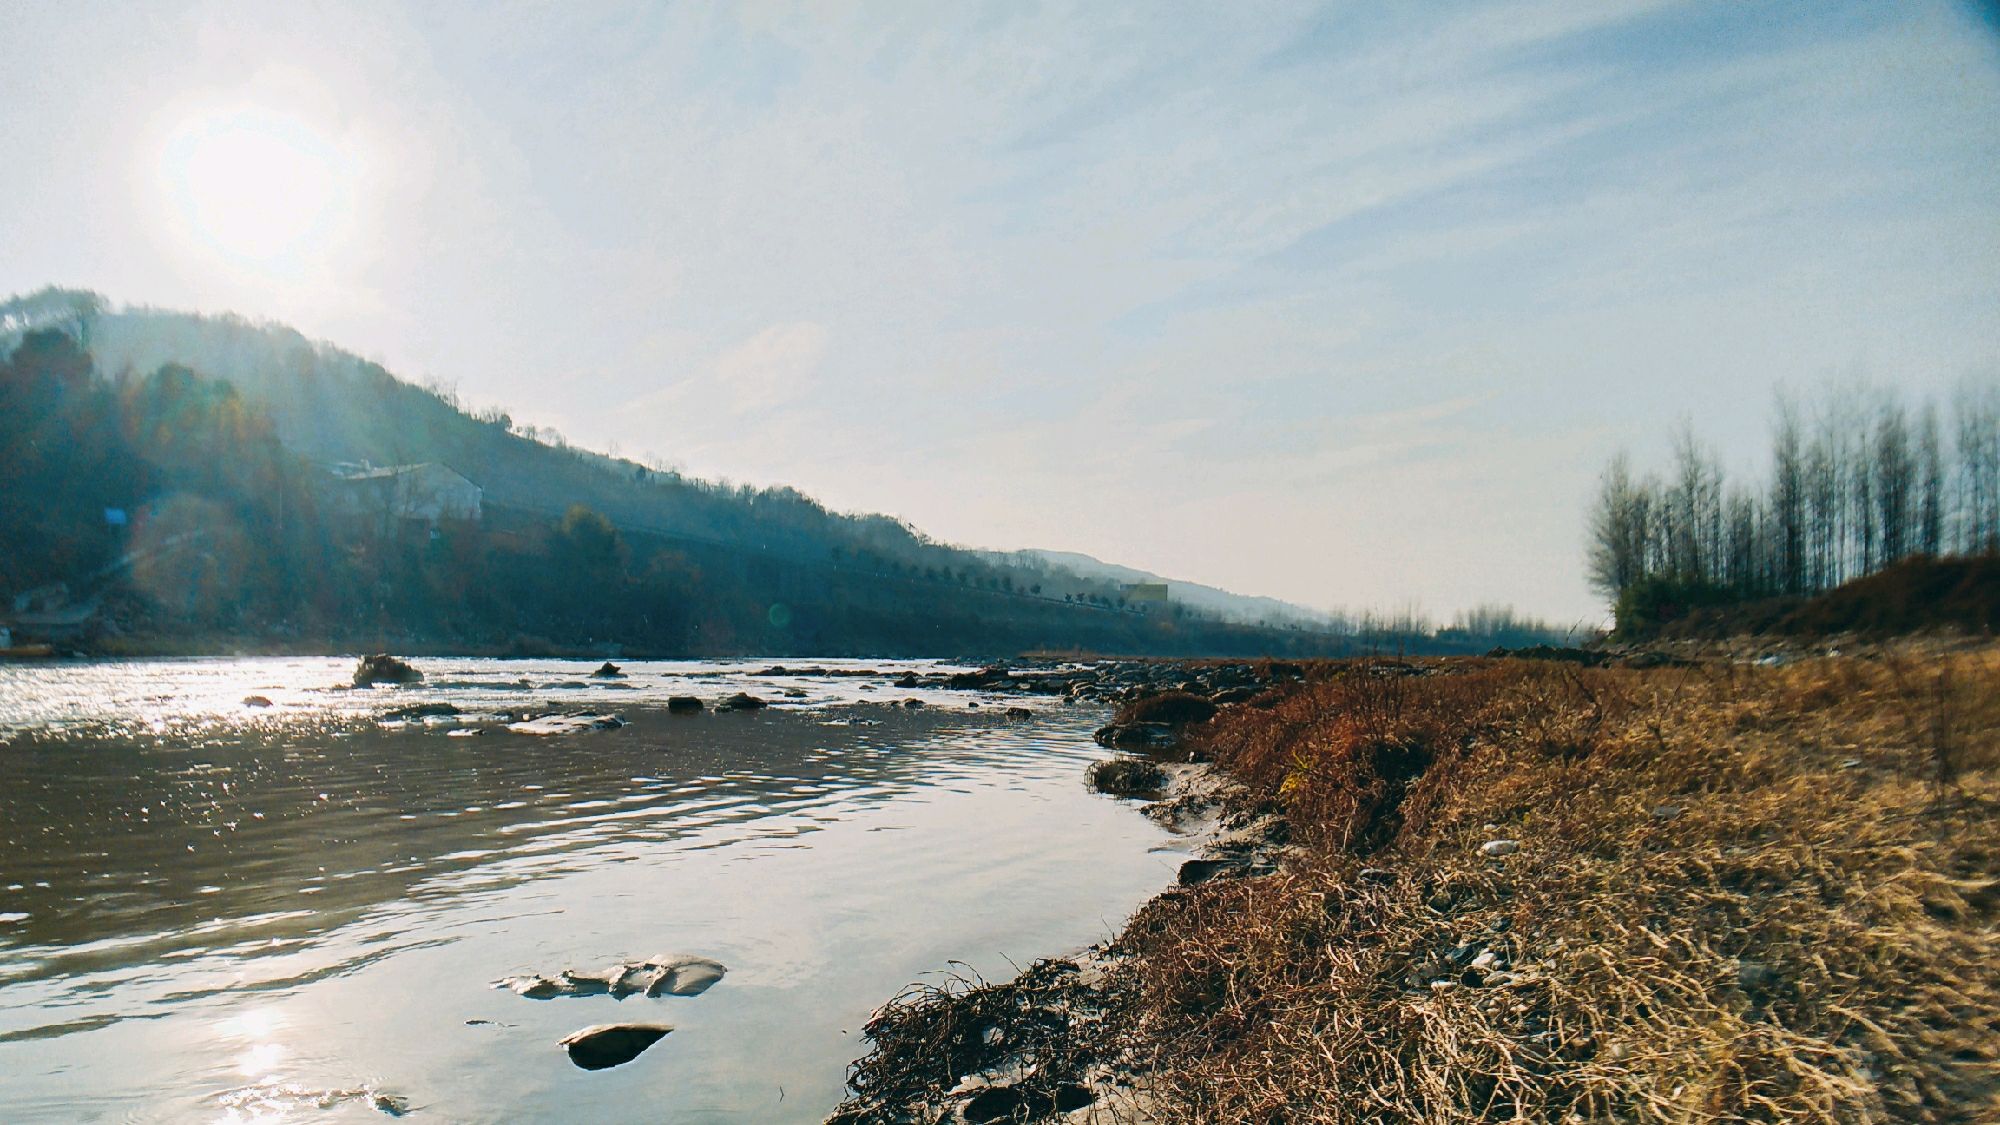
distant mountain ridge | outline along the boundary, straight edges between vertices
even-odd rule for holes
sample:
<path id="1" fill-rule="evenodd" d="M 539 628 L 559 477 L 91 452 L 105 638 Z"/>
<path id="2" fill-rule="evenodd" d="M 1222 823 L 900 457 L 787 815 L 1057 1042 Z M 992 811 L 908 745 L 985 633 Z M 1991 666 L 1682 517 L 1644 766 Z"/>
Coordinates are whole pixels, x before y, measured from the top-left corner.
<path id="1" fill-rule="evenodd" d="M 1338 622 L 1336 615 L 1267 596 L 1241 594 L 1217 587 L 1174 578 L 1102 560 L 1080 552 L 1032 549 L 981 552 L 992 559 L 1012 561 L 1031 560 L 1065 569 L 1084 578 L 1098 578 L 1122 584 L 1163 584 L 1168 587 L 1170 599 L 1218 618 L 1248 624 L 1309 624 L 1321 627 L 1334 627 Z"/>
<path id="2" fill-rule="evenodd" d="M 450 393 L 405 382 L 378 364 L 278 324 L 110 303 L 93 292 L 52 288 L 0 303 L 0 360 L 12 356 L 29 337 L 67 336 L 115 398 L 151 388 L 170 398 L 224 383 L 252 417 L 265 417 L 278 444 L 310 466 L 281 470 L 295 493 L 342 464 L 444 464 L 483 490 L 484 515 L 477 528 L 460 533 L 458 572 L 439 573 L 435 553 L 356 543 L 330 521 L 294 546 L 292 560 L 333 552 L 316 582 L 333 584 L 321 622 L 361 609 L 421 637 L 427 631 L 497 643 L 506 633 L 594 638 L 637 631 L 663 651 L 998 653 L 1027 650 L 1241 654 L 1334 652 L 1350 643 L 1333 631 L 1262 627 L 1260 601 L 1178 583 L 1182 596 L 1165 605 L 1126 600 L 1122 585 L 1147 573 L 1053 552 L 979 552 L 939 543 L 892 516 L 834 513 L 793 489 L 719 485 L 581 449 L 494 411 L 468 414 Z M 550 586 L 572 576 L 534 571 L 606 534 L 597 581 L 610 584 L 600 599 Z M 229 499 L 253 547 L 282 529 L 284 503 L 235 493 Z M 21 561 L 0 580 L 67 581 L 75 572 Z M 229 620 L 249 620 L 284 607 L 239 605 L 226 599 Z M 453 584 L 486 582 L 504 574 L 514 599 Z M 639 589 L 653 610 L 620 613 L 618 600 Z M 282 575 L 252 557 L 244 565 L 282 587 Z M 399 609 L 377 594 L 387 581 L 404 599 Z M 24 368 L 17 379 L 53 379 Z"/>
<path id="3" fill-rule="evenodd" d="M 410 644 L 524 648 L 615 642 L 648 651 L 686 653 L 990 655 L 1029 651 L 1175 655 L 1334 655 L 1362 651 L 1478 651 L 1518 632 L 1509 613 L 1487 616 L 1509 628 L 1435 627 L 1418 616 L 1329 613 L 1055 550 L 982 551 L 941 543 L 890 515 L 836 513 L 794 489 L 720 485 L 576 447 L 496 410 L 468 413 L 451 392 L 409 383 L 373 362 L 282 325 L 137 306 L 116 307 L 92 291 L 49 288 L 0 303 L 0 353 L 14 410 L 54 412 L 16 431 L 32 442 L 36 426 L 102 424 L 120 414 L 142 439 L 127 449 L 108 435 L 96 443 L 99 470 L 123 460 L 154 488 L 178 487 L 233 520 L 234 554 L 202 563 L 257 580 L 167 601 L 206 609 L 166 612 L 148 590 L 127 590 L 133 629 L 244 629 L 265 621 L 293 636 L 330 637 L 364 619 L 376 637 L 404 636 Z M 483 516 L 424 546 L 378 532 L 359 536 L 322 494 L 340 464 L 445 465 L 481 491 Z M 111 562 L 118 537 L 49 510 L 71 472 L 45 446 L 18 450 L 43 474 L 43 495 L 10 517 L 0 504 L 1 595 L 73 580 Z M 203 419 L 209 435 L 240 432 L 257 438 L 254 466 L 228 441 L 207 450 L 169 441 L 190 417 Z M 93 416 L 62 418 L 63 387 L 80 370 L 94 373 Z M 317 590 L 300 623 L 277 591 Z M 1165 603 L 1126 589 L 1140 583 L 1168 585 Z"/>

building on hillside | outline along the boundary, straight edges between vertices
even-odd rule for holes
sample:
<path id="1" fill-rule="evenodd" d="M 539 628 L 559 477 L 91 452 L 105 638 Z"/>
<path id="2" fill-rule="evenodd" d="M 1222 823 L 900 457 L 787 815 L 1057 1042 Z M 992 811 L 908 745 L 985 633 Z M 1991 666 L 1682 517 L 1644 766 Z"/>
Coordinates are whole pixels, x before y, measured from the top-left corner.
<path id="1" fill-rule="evenodd" d="M 335 510 L 351 516 L 422 522 L 434 527 L 441 521 L 478 521 L 482 515 L 483 489 L 450 467 L 437 462 L 377 467 L 363 462 L 338 464 L 328 467 L 331 479 L 329 491 Z"/>

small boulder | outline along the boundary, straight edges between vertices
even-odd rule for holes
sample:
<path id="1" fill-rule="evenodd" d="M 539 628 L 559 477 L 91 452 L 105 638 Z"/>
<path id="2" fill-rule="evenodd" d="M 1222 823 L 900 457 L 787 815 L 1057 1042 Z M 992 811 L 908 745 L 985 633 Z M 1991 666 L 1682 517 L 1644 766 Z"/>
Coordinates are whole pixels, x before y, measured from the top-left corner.
<path id="1" fill-rule="evenodd" d="M 614 679 L 621 678 L 625 675 L 619 667 L 610 661 L 606 661 L 590 674 L 592 678 L 607 679 Z"/>
<path id="2" fill-rule="evenodd" d="M 1177 741 L 1173 728 L 1160 723 L 1114 723 L 1101 728 L 1092 736 L 1099 745 L 1116 749 L 1158 749 L 1169 748 Z"/>
<path id="3" fill-rule="evenodd" d="M 699 713 L 705 709 L 705 705 L 698 697 L 682 695 L 670 697 L 667 703 L 667 708 L 670 713 L 679 714 Z"/>
<path id="4" fill-rule="evenodd" d="M 550 715 L 542 717 L 508 724 L 507 729 L 516 734 L 545 737 L 619 728 L 627 724 L 622 719 L 613 715 Z"/>
<path id="5" fill-rule="evenodd" d="M 739 692 L 728 697 L 717 704 L 715 709 L 720 712 L 727 711 L 741 711 L 760 710 L 769 706 L 768 702 L 744 692 Z"/>
<path id="6" fill-rule="evenodd" d="M 1518 841 L 1510 839 L 1495 839 L 1482 844 L 1479 850 L 1481 855 L 1491 858 L 1498 858 L 1514 855 L 1521 849 Z"/>
<path id="7" fill-rule="evenodd" d="M 962 1113 L 963 1120 L 974 1125 L 1013 1119 L 1025 1103 L 1019 1088 L 1009 1085 L 991 1085 L 982 1089 L 965 1103 Z"/>
<path id="8" fill-rule="evenodd" d="M 448 717 L 460 714 L 460 709 L 452 704 L 440 701 L 412 705 L 394 709 L 381 716 L 385 720 L 408 720 L 432 717 Z"/>
<path id="9" fill-rule="evenodd" d="M 506 978 L 495 982 L 495 987 L 506 988 L 524 997 L 538 1000 L 608 994 L 619 1000 L 636 994 L 652 998 L 671 995 L 684 997 L 700 995 L 726 976 L 726 967 L 711 958 L 685 954 L 661 954 L 640 962 L 615 964 L 599 970 L 566 969 L 553 976 L 530 974 Z"/>
<path id="10" fill-rule="evenodd" d="M 367 686 L 378 683 L 409 684 L 423 681 L 422 673 L 407 663 L 390 655 L 380 653 L 365 656 L 360 660 L 352 676 L 353 686 Z"/>
<path id="11" fill-rule="evenodd" d="M 1139 758 L 1114 758 L 1094 763 L 1086 772 L 1086 779 L 1091 786 L 1100 792 L 1118 796 L 1149 796 L 1157 794 L 1167 786 L 1168 778 L 1164 771 L 1155 763 Z"/>
<path id="12" fill-rule="evenodd" d="M 263 695 L 249 695 L 242 700 L 242 706 L 254 708 L 269 708 L 273 706 L 272 701 Z"/>
<path id="13" fill-rule="evenodd" d="M 1025 720 L 1032 719 L 1033 713 L 1030 709 L 1021 707 L 1008 707 L 1005 711 L 1005 717 L 1011 720 Z"/>
<path id="14" fill-rule="evenodd" d="M 1203 858 L 1184 861 L 1176 874 L 1178 885 L 1193 886 L 1223 878 L 1245 874 L 1247 865 L 1237 860 L 1221 858 Z"/>
<path id="15" fill-rule="evenodd" d="M 572 1062 L 582 1070 L 599 1070 L 617 1066 L 632 1060 L 674 1029 L 669 1025 L 660 1023 L 595 1024 L 571 1033 L 558 1041 L 567 1051 Z"/>
<path id="16" fill-rule="evenodd" d="M 1011 672 L 1006 668 L 998 665 L 982 668 L 974 672 L 956 673 L 948 677 L 947 684 L 951 689 L 962 690 L 996 689 L 1008 685 L 1012 679 Z"/>

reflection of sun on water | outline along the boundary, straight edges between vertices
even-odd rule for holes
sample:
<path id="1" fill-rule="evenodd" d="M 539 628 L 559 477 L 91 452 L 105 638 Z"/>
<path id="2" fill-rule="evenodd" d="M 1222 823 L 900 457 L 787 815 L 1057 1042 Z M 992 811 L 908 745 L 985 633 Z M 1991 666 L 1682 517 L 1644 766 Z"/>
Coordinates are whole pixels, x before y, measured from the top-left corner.
<path id="1" fill-rule="evenodd" d="M 217 1122 L 236 1125 L 283 1120 L 289 1106 L 288 1091 L 278 1080 L 276 1068 L 288 1051 L 283 1044 L 272 1040 L 282 1025 L 280 1018 L 269 1009 L 250 1009 L 219 1021 L 215 1026 L 216 1035 L 230 1052 L 235 1071 L 250 1080 L 250 1084 L 220 1095 L 223 1111 Z"/>
<path id="2" fill-rule="evenodd" d="M 244 1076 L 255 1079 L 265 1079 L 271 1077 L 276 1066 L 288 1051 L 283 1044 L 274 1041 L 274 1033 L 282 1026 L 279 1018 L 268 1009 L 253 1009 L 227 1018 L 217 1025 L 218 1036 L 236 1050 L 235 1061 L 236 1069 Z"/>
<path id="3" fill-rule="evenodd" d="M 297 118 L 260 109 L 238 109 L 193 116 L 172 129 L 161 151 L 159 172 L 172 217 L 196 243 L 234 263 L 277 272 L 300 272 L 330 250 L 352 218 L 357 176 L 355 162 L 319 132 Z"/>

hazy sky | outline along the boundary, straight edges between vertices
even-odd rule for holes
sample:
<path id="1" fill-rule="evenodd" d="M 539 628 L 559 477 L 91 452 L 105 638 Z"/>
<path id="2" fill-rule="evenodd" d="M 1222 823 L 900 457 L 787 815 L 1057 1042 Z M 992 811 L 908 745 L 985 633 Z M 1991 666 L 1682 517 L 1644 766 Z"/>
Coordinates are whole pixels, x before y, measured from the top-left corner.
<path id="1" fill-rule="evenodd" d="M 1307 604 L 1451 609 L 1492 599 L 1568 620 L 1597 614 L 1582 580 L 1582 512 L 1601 462 L 1620 444 L 1653 458 L 1682 414 L 1747 468 L 1759 455 L 1773 386 L 1859 371 L 1885 384 L 1935 388 L 2000 358 L 2000 32 L 1979 7 L 1925 3 L 1109 4 L 11 4 L 0 7 L 0 292 L 76 284 L 127 302 L 274 318 L 593 445 L 667 460 L 694 474 L 797 487 L 841 509 L 886 510 L 956 543 L 1060 548 Z"/>

